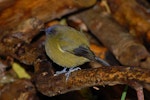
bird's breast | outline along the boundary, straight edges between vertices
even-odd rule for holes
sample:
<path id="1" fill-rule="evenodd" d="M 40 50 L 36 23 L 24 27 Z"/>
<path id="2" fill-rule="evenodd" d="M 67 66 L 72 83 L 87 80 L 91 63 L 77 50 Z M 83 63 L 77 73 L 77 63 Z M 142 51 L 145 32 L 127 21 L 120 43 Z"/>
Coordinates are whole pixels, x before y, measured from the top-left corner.
<path id="1" fill-rule="evenodd" d="M 75 67 L 81 65 L 84 63 L 89 61 L 89 59 L 83 57 L 77 56 L 73 54 L 62 49 L 59 44 L 55 44 L 50 41 L 46 41 L 45 44 L 46 46 L 45 47 L 47 55 L 51 58 L 52 61 L 59 65 L 63 67 L 68 67 L 66 68 Z"/>

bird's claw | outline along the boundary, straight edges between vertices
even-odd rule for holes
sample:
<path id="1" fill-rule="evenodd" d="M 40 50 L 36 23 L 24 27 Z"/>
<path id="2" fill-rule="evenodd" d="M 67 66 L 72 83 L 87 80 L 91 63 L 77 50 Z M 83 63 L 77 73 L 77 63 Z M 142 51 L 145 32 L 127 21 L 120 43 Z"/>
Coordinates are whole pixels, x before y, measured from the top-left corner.
<path id="1" fill-rule="evenodd" d="M 69 69 L 70 70 L 65 73 L 66 78 L 66 82 L 68 80 L 70 73 L 75 72 L 73 71 L 81 70 L 81 68 L 79 67 L 73 67 Z"/>
<path id="2" fill-rule="evenodd" d="M 60 74 L 66 73 L 67 72 L 67 68 L 64 68 L 64 69 L 60 71 L 55 71 L 57 72 L 53 75 L 56 76 Z"/>
<path id="3" fill-rule="evenodd" d="M 81 70 L 81 68 L 79 67 L 71 67 L 73 68 L 69 68 L 68 72 L 66 67 L 65 69 L 64 67 L 64 69 L 60 71 L 55 71 L 57 72 L 53 75 L 56 76 L 57 76 L 57 75 L 65 73 L 66 78 L 66 82 L 68 80 L 70 73 L 71 73 L 77 70 Z"/>

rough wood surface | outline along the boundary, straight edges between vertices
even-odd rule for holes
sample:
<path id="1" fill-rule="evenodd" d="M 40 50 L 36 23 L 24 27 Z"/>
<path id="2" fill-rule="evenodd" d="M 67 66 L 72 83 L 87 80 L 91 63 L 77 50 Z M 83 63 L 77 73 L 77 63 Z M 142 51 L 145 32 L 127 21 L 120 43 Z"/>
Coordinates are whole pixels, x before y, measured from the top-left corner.
<path id="1" fill-rule="evenodd" d="M 48 96 L 54 96 L 59 94 L 63 94 L 70 91 L 82 89 L 80 88 L 83 88 L 97 85 L 101 85 L 103 86 L 108 85 L 125 84 L 132 86 L 131 84 L 135 81 L 143 86 L 144 86 L 144 83 L 150 84 L 150 71 L 145 69 L 135 68 L 119 66 L 113 66 L 111 67 L 104 67 L 88 69 L 76 71 L 71 73 L 68 80 L 66 82 L 66 78 L 65 74 L 63 74 L 56 76 L 49 76 L 48 73 L 48 71 L 46 71 L 42 73 L 38 73 L 35 80 L 36 82 L 37 89 L 42 93 Z M 47 74 L 43 74 L 46 73 L 47 73 Z"/>
<path id="2" fill-rule="evenodd" d="M 117 21 L 122 25 L 126 27 L 131 30 L 132 35 L 133 35 L 141 39 L 142 40 L 146 38 L 148 42 L 149 40 L 150 42 L 150 25 L 149 20 L 150 18 L 149 9 L 146 8 L 148 7 L 142 6 L 142 4 L 137 3 L 136 0 L 125 0 L 127 1 L 121 0 L 107 0 L 110 8 L 112 12 L 112 14 Z M 141 1 L 142 3 L 142 0 Z"/>

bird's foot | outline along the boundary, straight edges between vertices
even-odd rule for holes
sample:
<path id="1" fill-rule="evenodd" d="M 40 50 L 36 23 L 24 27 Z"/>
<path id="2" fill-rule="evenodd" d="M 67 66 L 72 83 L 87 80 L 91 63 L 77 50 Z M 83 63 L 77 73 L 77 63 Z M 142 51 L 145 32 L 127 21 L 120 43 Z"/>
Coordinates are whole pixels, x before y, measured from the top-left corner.
<path id="1" fill-rule="evenodd" d="M 55 71 L 57 72 L 53 75 L 56 76 L 57 76 L 57 75 L 65 73 L 66 78 L 66 82 L 68 80 L 70 73 L 76 71 L 77 70 L 81 70 L 81 68 L 79 67 L 73 67 L 69 68 L 68 72 L 66 67 L 65 69 L 64 67 L 64 69 L 60 71 Z"/>
<path id="2" fill-rule="evenodd" d="M 67 72 L 67 68 L 64 68 L 64 69 L 60 71 L 55 71 L 57 72 L 53 75 L 56 76 L 60 74 L 66 73 Z"/>
<path id="3" fill-rule="evenodd" d="M 68 80 L 70 73 L 78 70 L 82 70 L 81 69 L 80 67 L 73 67 L 68 69 L 70 70 L 65 73 L 66 78 L 66 82 Z"/>

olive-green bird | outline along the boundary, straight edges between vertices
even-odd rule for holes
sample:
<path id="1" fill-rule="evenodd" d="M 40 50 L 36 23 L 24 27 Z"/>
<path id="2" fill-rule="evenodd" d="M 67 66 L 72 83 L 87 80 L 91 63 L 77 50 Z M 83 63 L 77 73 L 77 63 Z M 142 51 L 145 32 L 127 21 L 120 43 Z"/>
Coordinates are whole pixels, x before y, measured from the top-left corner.
<path id="1" fill-rule="evenodd" d="M 46 34 L 45 48 L 46 52 L 46 53 L 51 60 L 57 64 L 65 68 L 61 71 L 57 71 L 55 75 L 57 75 L 63 73 L 67 73 L 65 74 L 67 78 L 65 79 L 68 79 L 70 73 L 76 70 L 80 69 L 80 68 L 76 66 L 78 66 L 83 64 L 92 60 L 93 61 L 97 61 L 103 65 L 106 66 L 110 66 L 107 62 L 95 56 L 93 52 L 90 50 L 89 46 L 89 42 L 85 35 L 82 33 L 68 26 L 59 25 L 55 25 L 51 27 L 50 27 L 45 30 Z M 69 71 L 66 71 L 67 68 L 69 68 Z"/>

